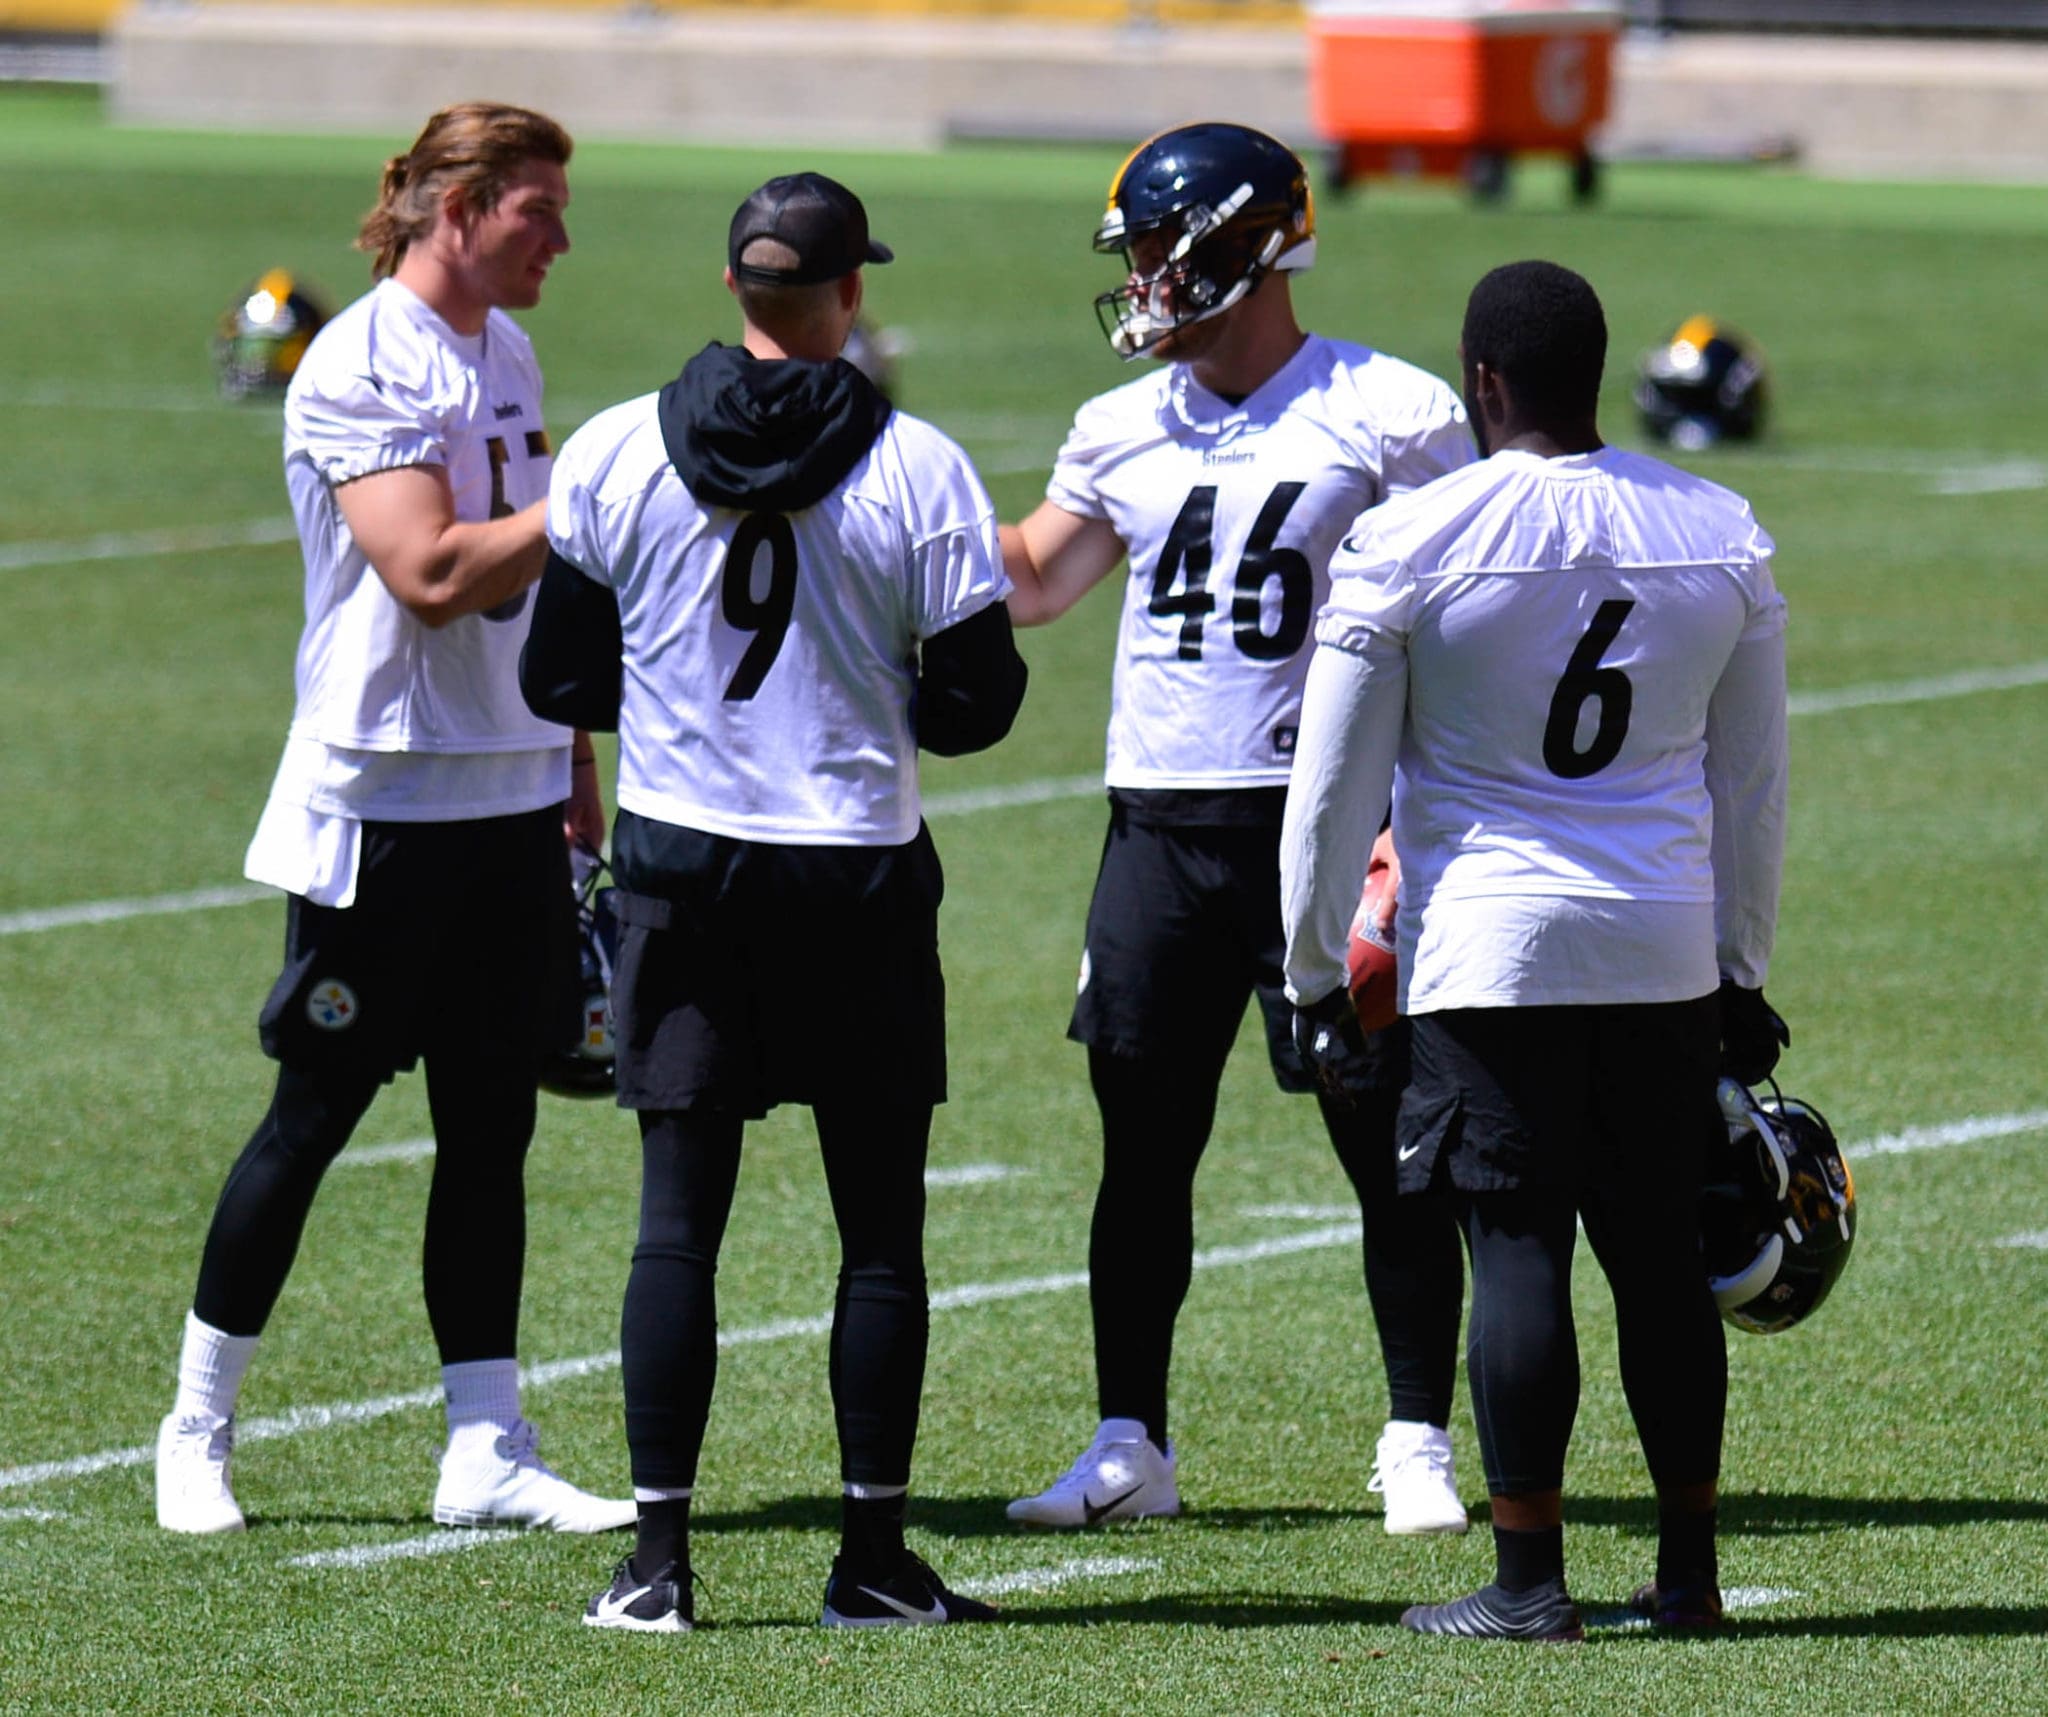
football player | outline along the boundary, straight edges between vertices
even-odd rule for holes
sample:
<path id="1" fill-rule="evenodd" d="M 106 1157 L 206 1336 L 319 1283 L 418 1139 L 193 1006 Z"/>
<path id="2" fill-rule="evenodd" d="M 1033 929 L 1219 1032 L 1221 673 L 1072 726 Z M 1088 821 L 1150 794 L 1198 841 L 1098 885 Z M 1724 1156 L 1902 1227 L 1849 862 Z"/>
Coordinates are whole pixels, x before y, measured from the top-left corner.
<path id="1" fill-rule="evenodd" d="M 1462 326 L 1462 381 L 1485 461 L 1365 517 L 1334 559 L 1332 603 L 1319 622 L 1282 845 L 1289 987 L 1311 1022 L 1341 1008 L 1348 920 L 1360 888 L 1363 846 L 1392 801 L 1404 862 L 1399 961 L 1414 1064 L 1398 1127 L 1401 1190 L 1452 1189 L 1468 1238 L 1474 1289 L 1467 1367 L 1492 1502 L 1496 1581 L 1453 1602 L 1409 1608 L 1402 1621 L 1421 1633 L 1542 1641 L 1581 1637 L 1564 1570 L 1560 1498 L 1580 1375 L 1570 1302 L 1571 1261 L 1580 1222 L 1613 1291 L 1622 1381 L 1658 1494 L 1656 1577 L 1634 1595 L 1638 1611 L 1662 1626 L 1708 1628 L 1721 1620 L 1714 1528 L 1727 1374 L 1722 1329 L 1698 1244 L 1703 1167 L 1724 1133 L 1717 1074 L 1751 1084 L 1769 1074 L 1786 1033 L 1761 992 L 1775 931 L 1786 802 L 1785 606 L 1771 575 L 1772 542 L 1739 496 L 1656 460 L 1604 446 L 1595 415 L 1607 334 L 1599 301 L 1583 278 L 1547 262 L 1497 268 L 1473 289 Z"/>
<path id="2" fill-rule="evenodd" d="M 565 445 L 549 498 L 550 558 L 521 681 L 538 710 L 620 732 L 615 904 L 623 927 L 613 992 L 619 1101 L 637 1112 L 644 1150 L 641 1224 L 622 1315 L 623 1384 L 638 1518 L 637 1545 L 583 1617 L 593 1627 L 674 1633 L 694 1626 L 688 1523 L 717 1364 L 715 1273 L 748 1121 L 786 1102 L 811 1106 L 843 1255 L 828 1363 L 841 1452 L 842 1534 L 821 1610 L 827 1626 L 901 1625 L 985 1621 L 992 1609 L 953 1592 L 904 1543 L 904 1518 L 927 1344 L 923 1177 L 933 1106 L 945 1097 L 944 998 L 937 939 L 941 868 L 920 811 L 917 751 L 974 752 L 1004 737 L 1024 694 L 991 500 L 963 452 L 928 424 L 897 411 L 843 354 L 863 301 L 865 267 L 890 262 L 855 194 L 822 174 L 773 178 L 742 202 L 730 226 L 725 282 L 741 311 L 742 344 L 706 346 L 667 387 L 599 414 Z M 834 1030 L 814 1030 L 805 998 L 821 932 L 832 946 Z"/>
<path id="3" fill-rule="evenodd" d="M 434 114 L 410 150 L 392 159 L 356 244 L 372 254 L 375 288 L 322 328 L 294 372 L 285 403 L 285 469 L 304 554 L 306 622 L 297 656 L 297 706 L 272 792 L 247 856 L 247 875 L 288 892 L 285 963 L 261 1016 L 261 1042 L 279 1064 L 273 1103 L 228 1176 L 211 1223 L 181 1353 L 176 1402 L 159 1430 L 157 1519 L 169 1531 L 213 1534 L 243 1527 L 228 1471 L 241 1380 L 290 1268 L 320 1180 L 383 1084 L 423 1060 L 436 1143 L 424 1247 L 425 1302 L 441 1359 L 448 1432 L 432 1514 L 446 1526 L 510 1524 L 589 1532 L 627 1525 L 632 1504 L 588 1495 L 547 1468 L 520 1408 L 516 1342 L 524 1247 L 523 1159 L 534 1129 L 539 1058 L 575 1037 L 578 989 L 565 830 L 600 842 L 604 823 L 588 739 L 529 713 L 519 694 L 516 665 L 544 555 L 544 500 L 550 465 L 538 368 L 528 338 L 504 312 L 536 304 L 551 265 L 566 249 L 568 136 L 550 118 L 524 109 L 471 103 Z"/>
<path id="4" fill-rule="evenodd" d="M 1161 367 L 1082 406 L 1057 460 L 1043 505 L 1002 534 L 1014 619 L 1027 626 L 1055 620 L 1127 558 L 1108 740 L 1109 827 L 1089 915 L 1070 1036 L 1084 1045 L 1103 1130 L 1103 1166 L 1088 1251 L 1100 1426 L 1082 1455 L 1046 1491 L 1010 1503 L 1011 1519 L 1054 1528 L 1178 1512 L 1177 1456 L 1166 1417 L 1173 1326 L 1191 1280 L 1193 1179 L 1209 1137 L 1223 1067 L 1254 995 L 1282 1089 L 1311 1092 L 1316 1080 L 1294 1052 L 1282 983 L 1277 840 L 1315 614 L 1325 600 L 1330 552 L 1359 513 L 1465 465 L 1473 452 L 1459 400 L 1442 381 L 1380 351 L 1304 332 L 1292 306 L 1290 279 L 1316 256 L 1315 216 L 1303 162 L 1274 139 L 1242 125 L 1204 122 L 1167 131 L 1137 148 L 1115 176 L 1094 247 L 1125 259 L 1128 278 L 1096 301 L 1108 340 L 1123 357 L 1163 359 Z M 1399 1026 L 1375 1043 L 1376 1074 L 1354 1103 L 1325 1097 L 1322 1117 L 1365 1213 L 1365 1268 L 1392 1398 L 1372 1488 L 1384 1490 L 1389 1532 L 1463 1532 L 1448 1433 L 1463 1267 L 1449 1209 L 1394 1209 L 1391 1133 L 1406 1057 Z"/>

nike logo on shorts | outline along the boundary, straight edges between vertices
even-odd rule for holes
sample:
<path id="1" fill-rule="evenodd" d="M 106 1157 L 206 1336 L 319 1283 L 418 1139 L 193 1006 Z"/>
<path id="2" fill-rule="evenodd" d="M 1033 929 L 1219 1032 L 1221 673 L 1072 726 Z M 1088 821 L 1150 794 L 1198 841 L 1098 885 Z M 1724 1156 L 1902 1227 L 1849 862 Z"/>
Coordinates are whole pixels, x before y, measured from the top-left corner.
<path id="1" fill-rule="evenodd" d="M 1092 1525 L 1103 1519 L 1106 1515 L 1143 1488 L 1143 1480 L 1125 1491 L 1099 1504 L 1090 1499 L 1084 1490 L 1083 1495 L 1084 1516 L 1087 1524 Z"/>
<path id="2" fill-rule="evenodd" d="M 1397 1151 L 1397 1161 L 1406 1162 L 1418 1154 L 1422 1147 L 1419 1143 L 1401 1147 Z"/>

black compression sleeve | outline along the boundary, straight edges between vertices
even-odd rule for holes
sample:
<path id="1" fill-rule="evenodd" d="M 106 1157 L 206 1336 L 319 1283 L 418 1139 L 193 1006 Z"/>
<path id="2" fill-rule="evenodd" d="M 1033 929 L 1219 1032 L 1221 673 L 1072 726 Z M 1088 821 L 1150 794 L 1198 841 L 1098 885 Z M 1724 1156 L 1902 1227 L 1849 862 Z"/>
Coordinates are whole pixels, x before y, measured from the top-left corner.
<path id="1" fill-rule="evenodd" d="M 1028 669 L 1016 650 L 1007 605 L 997 601 L 923 642 L 915 712 L 918 746 L 939 755 L 960 755 L 986 749 L 1007 735 L 1024 697 Z"/>
<path id="2" fill-rule="evenodd" d="M 520 657 L 519 684 L 527 705 L 540 717 L 584 730 L 616 731 L 620 717 L 622 632 L 616 595 L 551 550 L 538 587 L 530 632 Z"/>

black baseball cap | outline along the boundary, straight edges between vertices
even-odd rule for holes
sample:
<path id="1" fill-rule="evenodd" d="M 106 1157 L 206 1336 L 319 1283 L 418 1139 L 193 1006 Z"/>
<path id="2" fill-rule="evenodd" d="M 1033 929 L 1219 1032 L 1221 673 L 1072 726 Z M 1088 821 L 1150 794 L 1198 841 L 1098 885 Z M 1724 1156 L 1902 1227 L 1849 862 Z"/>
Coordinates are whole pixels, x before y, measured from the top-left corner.
<path id="1" fill-rule="evenodd" d="M 817 284 L 837 279 L 867 264 L 893 261 L 893 251 L 870 238 L 866 210 L 857 196 L 835 180 L 813 171 L 773 178 L 754 191 L 736 211 L 729 233 L 728 262 L 735 277 L 752 283 L 778 285 Z M 749 245 L 762 238 L 776 241 L 795 252 L 797 263 L 783 269 L 742 263 L 742 255 Z"/>

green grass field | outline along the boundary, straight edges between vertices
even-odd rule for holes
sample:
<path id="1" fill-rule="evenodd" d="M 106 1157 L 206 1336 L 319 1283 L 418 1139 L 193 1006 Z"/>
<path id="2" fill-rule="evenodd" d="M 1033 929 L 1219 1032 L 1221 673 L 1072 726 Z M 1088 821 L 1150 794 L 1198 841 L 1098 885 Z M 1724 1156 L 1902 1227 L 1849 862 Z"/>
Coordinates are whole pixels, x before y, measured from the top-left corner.
<path id="1" fill-rule="evenodd" d="M 1367 1711 L 1928 1712 L 2041 1709 L 2048 1608 L 2048 1061 L 2042 762 L 2048 755 L 2048 350 L 2040 337 L 2048 206 L 2038 189 L 1826 184 L 1766 171 L 1623 167 L 1592 211 L 1533 168 L 1506 207 L 1478 213 L 1445 190 L 1377 187 L 1322 208 L 1323 262 L 1299 289 L 1307 321 L 1448 372 L 1465 291 L 1487 266 L 1538 254 L 1581 268 L 1603 293 L 1614 335 L 1607 428 L 1625 442 L 1633 354 L 1697 308 L 1748 327 L 1770 354 L 1780 407 L 1767 443 L 1695 462 L 1747 492 L 1776 538 L 1793 617 L 1795 819 L 1773 997 L 1795 1029 L 1784 1083 L 1828 1112 L 1857 1159 L 1865 1232 L 1844 1285 L 1812 1324 L 1776 1339 L 1732 1336 L 1722 1578 L 1747 1601 L 1724 1638 L 1676 1643 L 1605 1625 L 1579 1650 L 1462 1646 L 1406 1636 L 1397 1613 L 1490 1577 L 1478 1452 L 1462 1395 L 1452 1434 L 1481 1529 L 1459 1542 L 1391 1541 L 1364 1486 L 1384 1404 L 1342 1181 L 1307 1103 L 1280 1097 L 1246 1036 L 1198 1195 L 1201 1268 L 1180 1326 L 1174 1403 L 1188 1516 L 1072 1540 L 1010 1529 L 1001 1504 L 1052 1479 L 1094 1424 L 1083 1270 L 1096 1143 L 1081 1054 L 1062 1037 L 1103 813 L 1075 780 L 1099 769 L 1115 603 L 1103 595 L 1027 642 L 1034 687 L 1009 743 L 926 776 L 946 868 L 953 1094 L 936 1127 L 929 1246 L 935 1309 L 913 1536 L 950 1578 L 1004 1592 L 1005 1627 L 848 1638 L 813 1626 L 838 1514 L 822 1338 L 787 1326 L 829 1310 L 835 1255 L 807 1119 L 784 1112 L 754 1131 L 721 1279 L 726 1352 L 697 1504 L 701 1632 L 684 1640 L 592 1635 L 575 1618 L 625 1542 L 483 1537 L 441 1554 L 427 1515 L 441 1424 L 416 1265 L 426 1165 L 373 1152 L 428 1132 L 417 1080 L 382 1097 L 329 1182 L 247 1389 L 236 1485 L 253 1530 L 229 1542 L 174 1541 L 154 1528 L 147 1463 L 214 1193 L 269 1089 L 253 1017 L 274 972 L 282 914 L 258 902 L 50 922 L 50 910 L 232 888 L 288 719 L 301 578 L 285 521 L 275 407 L 220 404 L 206 361 L 212 320 L 249 277 L 283 263 L 346 300 L 366 279 L 346 240 L 396 139 L 228 138 L 113 132 L 78 94 L 0 94 L 0 1068 L 0 1711 L 1073 1713 Z M 1086 244 L 1115 151 L 982 149 L 913 159 L 587 146 L 573 166 L 572 251 L 532 316 L 557 438 L 732 329 L 718 274 L 730 208 L 768 172 L 822 164 L 859 188 L 900 261 L 869 280 L 876 319 L 910 337 L 902 400 L 963 440 L 1010 517 L 1033 503 L 1074 405 L 1120 378 L 1088 309 L 1110 274 Z M 627 1483 L 614 1344 L 637 1189 L 632 1125 L 611 1108 L 546 1099 L 533 1157 L 524 1357 L 546 1452 L 583 1483 Z M 1586 1385 L 1567 1498 L 1574 1594 L 1606 1614 L 1650 1571 L 1655 1527 L 1597 1274 L 1581 1260 Z M 804 992 L 831 1029 L 830 945 Z"/>

